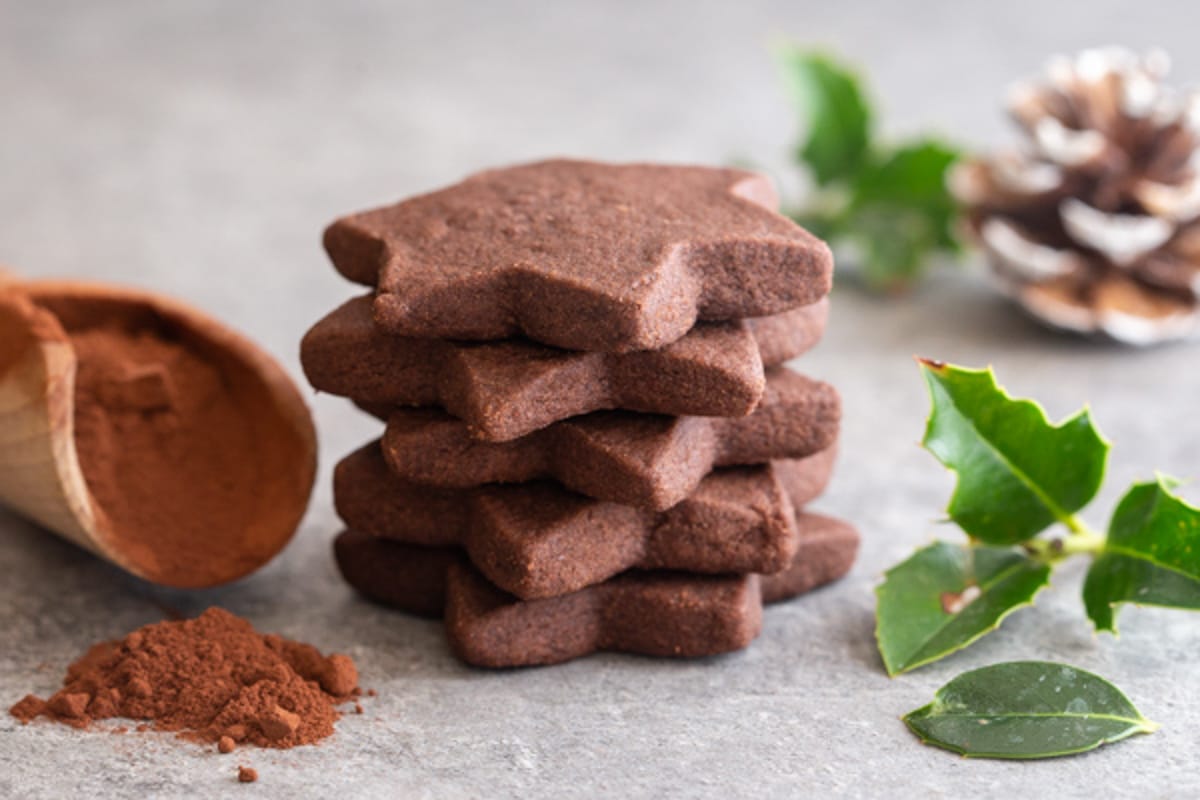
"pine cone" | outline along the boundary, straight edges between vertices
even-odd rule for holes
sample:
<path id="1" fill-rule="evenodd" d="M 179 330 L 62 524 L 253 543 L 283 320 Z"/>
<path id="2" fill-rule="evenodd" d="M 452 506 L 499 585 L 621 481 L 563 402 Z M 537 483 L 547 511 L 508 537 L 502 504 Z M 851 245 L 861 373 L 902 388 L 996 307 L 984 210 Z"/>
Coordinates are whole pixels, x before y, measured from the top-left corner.
<path id="1" fill-rule="evenodd" d="M 1010 99 L 1010 111 L 1028 141 L 1022 149 L 964 162 L 950 176 L 951 189 L 967 209 L 967 220 L 991 260 L 1000 285 L 1030 312 L 1053 326 L 1078 332 L 1102 334 L 1127 343 L 1146 344 L 1200 335 L 1200 96 L 1177 96 L 1160 82 L 1169 68 L 1165 54 L 1154 51 L 1143 57 L 1123 49 L 1108 47 L 1050 61 L 1045 82 L 1017 86 Z"/>

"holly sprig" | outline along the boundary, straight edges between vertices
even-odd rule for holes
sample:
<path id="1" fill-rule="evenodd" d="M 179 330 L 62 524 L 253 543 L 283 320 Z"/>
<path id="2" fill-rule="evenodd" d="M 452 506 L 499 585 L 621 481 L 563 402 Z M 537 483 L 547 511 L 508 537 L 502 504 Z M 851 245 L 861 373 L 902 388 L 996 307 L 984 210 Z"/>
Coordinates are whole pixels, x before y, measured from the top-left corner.
<path id="1" fill-rule="evenodd" d="M 1072 556 L 1092 558 L 1082 592 L 1085 609 L 1096 630 L 1116 633 L 1117 608 L 1126 603 L 1200 610 L 1200 510 L 1181 499 L 1174 491 L 1179 482 L 1162 475 L 1130 487 L 1116 507 L 1106 532 L 1095 531 L 1077 515 L 1096 495 L 1103 481 L 1110 447 L 1085 409 L 1057 424 L 1050 423 L 1043 409 L 1032 400 L 1011 398 L 997 383 L 993 371 L 968 369 L 929 360 L 919 360 L 933 403 L 922 444 L 958 478 L 948 509 L 949 518 L 968 535 L 965 543 L 935 542 L 888 571 L 877 591 L 877 640 L 887 673 L 894 675 L 931 663 L 963 648 L 998 627 L 1005 617 L 1027 604 L 1048 584 L 1053 570 Z"/>
<path id="2" fill-rule="evenodd" d="M 961 250 L 955 227 L 957 207 L 946 186 L 946 173 L 960 154 L 958 149 L 936 138 L 922 137 L 894 144 L 879 140 L 874 124 L 876 114 L 859 76 L 853 69 L 829 55 L 786 45 L 775 52 L 805 131 L 795 150 L 795 161 L 811 175 L 814 189 L 805 205 L 788 210 L 789 216 L 835 246 L 851 249 L 863 283 L 874 290 L 891 291 L 904 290 L 921 277 L 934 253 Z"/>

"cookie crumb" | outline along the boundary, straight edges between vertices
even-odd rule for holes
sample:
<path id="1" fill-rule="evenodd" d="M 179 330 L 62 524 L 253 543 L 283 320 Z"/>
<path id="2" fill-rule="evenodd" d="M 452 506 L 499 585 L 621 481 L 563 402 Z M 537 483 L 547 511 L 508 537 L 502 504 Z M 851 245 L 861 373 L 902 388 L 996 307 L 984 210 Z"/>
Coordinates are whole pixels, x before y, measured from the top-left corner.
<path id="1" fill-rule="evenodd" d="M 258 774 L 256 770 L 250 767 L 238 766 L 238 781 L 241 783 L 251 783 L 256 782 L 258 778 Z"/>
<path id="2" fill-rule="evenodd" d="M 218 742 L 217 748 L 219 753 L 226 754 L 233 752 L 236 745 L 234 739 L 229 736 L 222 736 Z"/>
<path id="3" fill-rule="evenodd" d="M 356 702 L 354 705 L 354 710 L 355 714 L 363 714 L 364 712 L 363 706 L 359 703 Z"/>

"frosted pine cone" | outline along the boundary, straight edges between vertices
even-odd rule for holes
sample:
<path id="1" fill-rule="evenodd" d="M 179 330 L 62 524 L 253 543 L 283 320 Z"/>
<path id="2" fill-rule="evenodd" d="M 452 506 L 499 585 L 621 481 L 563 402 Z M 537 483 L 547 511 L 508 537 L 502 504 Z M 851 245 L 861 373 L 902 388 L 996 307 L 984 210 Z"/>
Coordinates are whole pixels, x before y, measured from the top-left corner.
<path id="1" fill-rule="evenodd" d="M 1200 96 L 1179 96 L 1161 84 L 1169 63 L 1161 51 L 1141 57 L 1121 48 L 1106 48 L 1051 60 L 1044 82 L 1018 86 L 1011 95 L 1010 110 L 1026 139 L 1023 149 L 962 163 L 951 175 L 951 189 L 967 209 L 969 223 L 991 259 L 999 281 L 1027 310 L 1051 325 L 1078 332 L 1103 334 L 1128 343 L 1147 344 L 1200 335 Z"/>

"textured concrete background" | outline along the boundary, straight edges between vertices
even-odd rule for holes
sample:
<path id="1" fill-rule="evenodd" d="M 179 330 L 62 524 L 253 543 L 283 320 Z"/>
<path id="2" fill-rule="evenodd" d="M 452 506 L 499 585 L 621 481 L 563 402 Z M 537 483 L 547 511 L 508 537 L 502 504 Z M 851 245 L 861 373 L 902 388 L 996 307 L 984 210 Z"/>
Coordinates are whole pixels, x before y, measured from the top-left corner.
<path id="1" fill-rule="evenodd" d="M 1078 600 L 1080 569 L 1066 569 L 1040 601 L 969 652 L 895 681 L 885 678 L 872 642 L 872 588 L 883 569 L 946 528 L 934 524 L 952 486 L 949 477 L 918 447 L 926 403 L 912 353 L 996 366 L 1011 390 L 1040 397 L 1059 416 L 1089 400 L 1115 447 L 1109 487 L 1088 517 L 1100 525 L 1123 485 L 1158 468 L 1186 476 L 1199 474 L 1196 347 L 1133 352 L 1053 336 L 1024 321 L 969 274 L 948 276 L 905 300 L 871 299 L 843 287 L 826 343 L 799 366 L 843 388 L 847 415 L 840 475 L 819 508 L 854 519 L 867 537 L 860 564 L 842 584 L 769 613 L 763 637 L 748 652 L 694 664 L 605 655 L 551 669 L 496 674 L 467 670 L 449 658 L 437 625 L 378 610 L 356 599 L 336 577 L 327 546 L 335 530 L 327 474 L 336 457 L 373 435 L 373 427 L 338 400 L 314 398 L 323 445 L 322 478 L 305 526 L 283 556 L 251 580 L 200 596 L 163 592 L 136 582 L 19 520 L 0 513 L 0 706 L 55 687 L 64 667 L 89 643 L 161 618 L 165 606 L 196 612 L 217 603 L 252 618 L 260 627 L 350 652 L 380 696 L 318 747 L 222 756 L 162 737 L 85 734 L 0 717 L 0 795 L 27 798 L 76 796 L 469 797 L 1124 796 L 1200 796 L 1194 749 L 1200 734 L 1200 619 L 1180 612 L 1126 610 L 1121 640 L 1092 635 Z M 320 229 L 337 214 L 450 182 L 476 167 L 551 154 L 720 162 L 743 158 L 780 169 L 795 128 L 765 50 L 774 37 L 834 46 L 869 69 L 893 134 L 926 127 L 980 145 L 1005 140 L 998 102 L 1009 80 L 1036 70 L 1048 53 L 1115 41 L 1172 50 L 1180 80 L 1200 82 L 1195 3 L 915 2 L 492 2 L 27 3 L 0 1 L 0 259 L 31 275 L 69 275 L 134 283 L 183 295 L 259 338 L 297 373 L 296 344 L 306 326 L 354 290 L 338 280 L 318 247 Z M 1121 685 L 1163 731 L 1085 757 L 1035 764 L 970 762 L 918 745 L 896 719 L 965 668 L 1023 657 L 1062 659 L 1100 672 Z M 233 783 L 237 763 L 255 765 L 262 781 L 249 787 Z"/>

